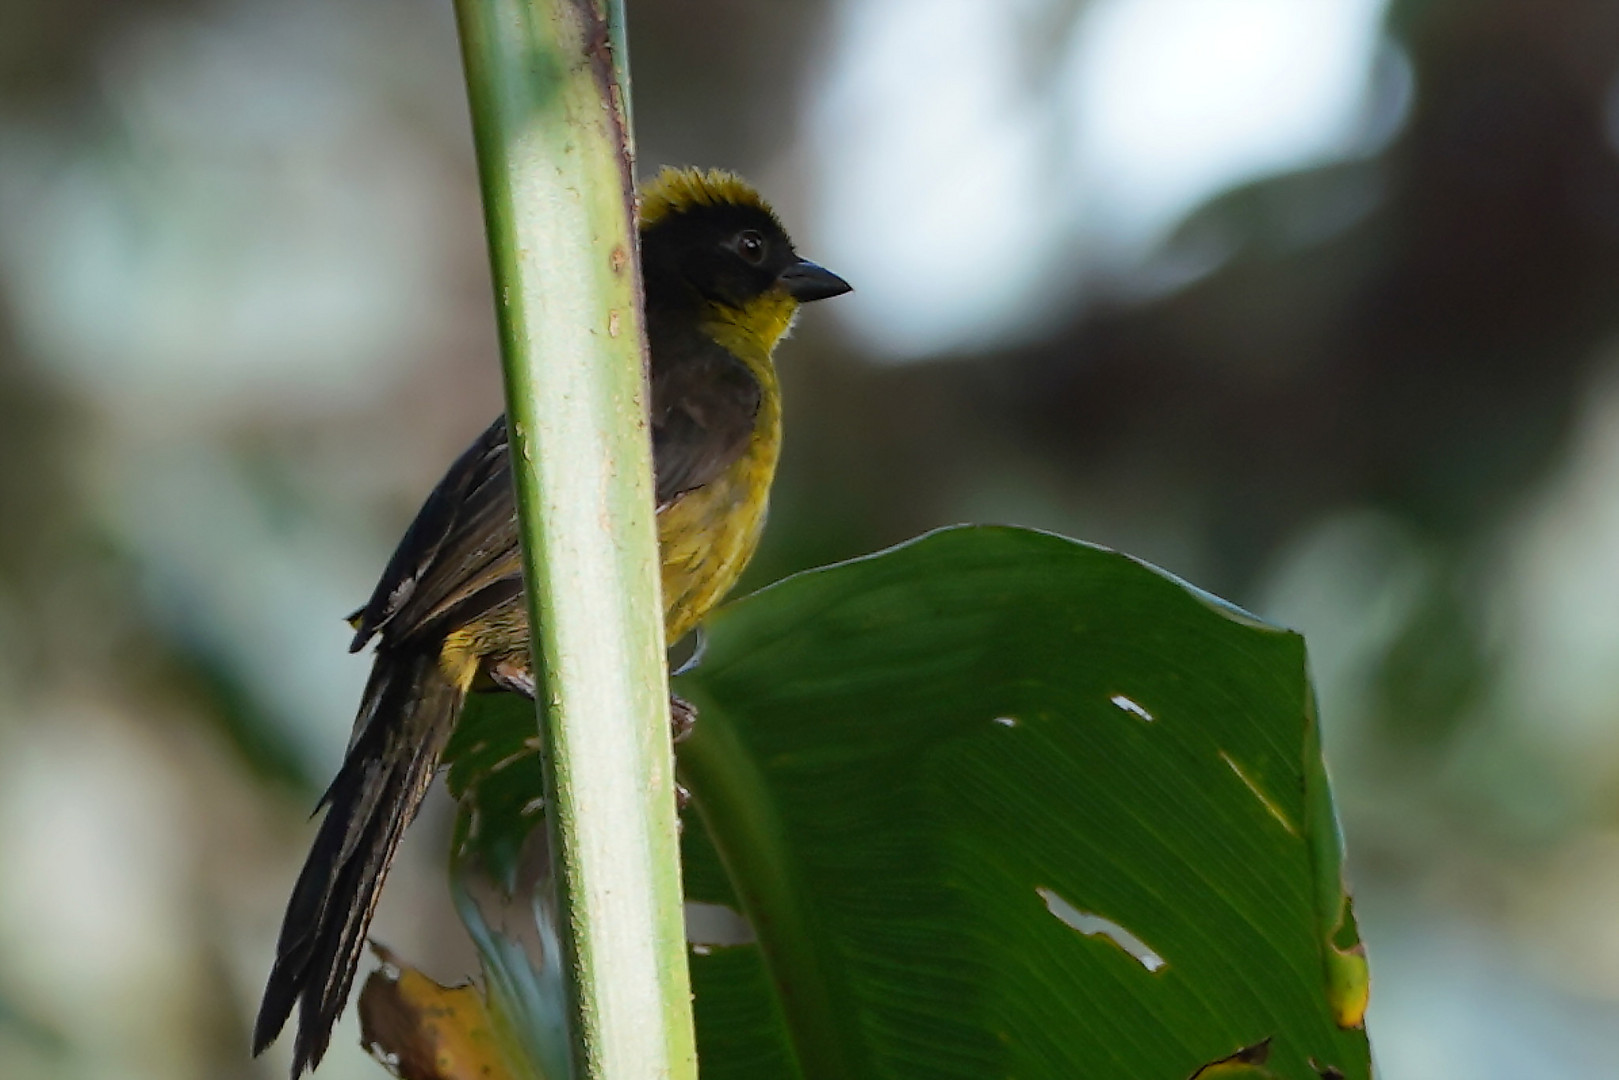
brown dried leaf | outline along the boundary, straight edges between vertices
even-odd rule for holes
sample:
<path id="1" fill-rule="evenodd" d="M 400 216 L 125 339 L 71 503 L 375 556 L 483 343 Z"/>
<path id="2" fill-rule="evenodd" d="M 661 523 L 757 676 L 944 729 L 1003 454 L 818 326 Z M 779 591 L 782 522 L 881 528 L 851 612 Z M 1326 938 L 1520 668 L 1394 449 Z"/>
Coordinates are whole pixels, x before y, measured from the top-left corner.
<path id="1" fill-rule="evenodd" d="M 403 1080 L 515 1080 L 518 1074 L 508 1065 L 480 990 L 470 984 L 447 988 L 403 964 L 387 948 L 372 942 L 372 947 L 384 964 L 368 977 L 358 1002 L 362 1045 L 385 1067 Z"/>

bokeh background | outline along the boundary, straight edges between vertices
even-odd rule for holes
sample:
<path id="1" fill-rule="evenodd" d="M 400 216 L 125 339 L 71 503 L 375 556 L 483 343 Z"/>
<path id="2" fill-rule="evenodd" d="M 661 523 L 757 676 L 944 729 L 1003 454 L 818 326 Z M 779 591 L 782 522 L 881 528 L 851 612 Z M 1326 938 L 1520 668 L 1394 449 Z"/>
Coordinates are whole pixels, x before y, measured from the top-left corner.
<path id="1" fill-rule="evenodd" d="M 1599 1077 L 1619 1063 L 1619 4 L 1586 0 L 630 0 L 641 161 L 733 166 L 769 191 L 806 251 L 856 282 L 856 295 L 810 312 L 784 354 L 790 440 L 755 584 L 962 520 L 1031 524 L 1126 549 L 1308 634 L 1374 981 L 1372 1032 L 1384 1080 Z M 459 63 L 449 0 L 5 0 L 0 10 L 0 1070 L 8 1079 L 281 1077 L 287 1051 L 247 1061 L 248 1029 L 286 895 L 311 835 L 307 812 L 341 754 L 367 661 L 347 654 L 343 615 L 365 596 L 399 531 L 442 468 L 499 407 L 491 307 Z M 408 841 L 375 933 L 446 980 L 471 972 L 442 885 L 443 813 L 430 811 Z M 323 1076 L 376 1077 L 347 1019 Z"/>

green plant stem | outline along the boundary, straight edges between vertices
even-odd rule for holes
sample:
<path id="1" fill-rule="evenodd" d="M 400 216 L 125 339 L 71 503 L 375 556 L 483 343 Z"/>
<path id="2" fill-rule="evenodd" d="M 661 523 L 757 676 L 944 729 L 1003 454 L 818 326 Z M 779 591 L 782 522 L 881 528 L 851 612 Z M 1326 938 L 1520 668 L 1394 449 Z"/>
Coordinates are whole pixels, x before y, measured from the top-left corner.
<path id="1" fill-rule="evenodd" d="M 575 1076 L 594 1080 L 691 1079 L 696 1071 L 681 905 L 645 383 L 646 364 L 636 252 L 621 0 L 457 0 L 499 315 L 513 462 L 541 696 L 540 721 L 548 751 L 547 797 L 570 996 Z"/>

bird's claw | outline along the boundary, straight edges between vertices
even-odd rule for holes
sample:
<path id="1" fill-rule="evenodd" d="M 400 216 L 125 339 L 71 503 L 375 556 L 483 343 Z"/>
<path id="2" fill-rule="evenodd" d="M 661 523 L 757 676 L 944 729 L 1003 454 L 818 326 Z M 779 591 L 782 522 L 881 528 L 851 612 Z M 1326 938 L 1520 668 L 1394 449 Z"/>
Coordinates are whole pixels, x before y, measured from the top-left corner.
<path id="1" fill-rule="evenodd" d="M 688 738 L 694 729 L 698 714 L 698 710 L 694 705 L 677 695 L 670 694 L 670 707 L 672 741 L 677 744 Z"/>

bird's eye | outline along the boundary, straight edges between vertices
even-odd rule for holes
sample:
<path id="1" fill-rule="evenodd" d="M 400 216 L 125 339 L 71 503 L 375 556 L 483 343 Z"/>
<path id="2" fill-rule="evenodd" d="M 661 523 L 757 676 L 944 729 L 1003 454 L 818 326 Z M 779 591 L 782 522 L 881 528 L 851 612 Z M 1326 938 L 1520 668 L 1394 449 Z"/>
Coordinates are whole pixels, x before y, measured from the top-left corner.
<path id="1" fill-rule="evenodd" d="M 734 241 L 735 250 L 744 260 L 753 265 L 761 264 L 765 254 L 765 241 L 761 234 L 754 230 L 749 229 L 739 233 Z"/>

